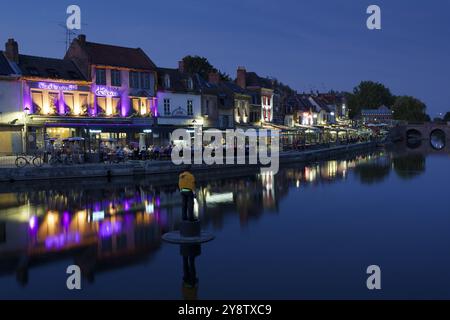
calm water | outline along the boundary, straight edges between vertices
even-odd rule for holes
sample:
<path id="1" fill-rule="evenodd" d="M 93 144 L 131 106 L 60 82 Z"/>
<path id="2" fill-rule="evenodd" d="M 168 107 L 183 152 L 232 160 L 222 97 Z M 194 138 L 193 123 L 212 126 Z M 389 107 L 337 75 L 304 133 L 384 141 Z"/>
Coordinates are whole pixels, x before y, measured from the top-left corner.
<path id="1" fill-rule="evenodd" d="M 258 174 L 236 177 L 211 176 L 202 179 L 196 211 L 203 221 L 204 228 L 216 234 L 216 240 L 201 247 L 201 254 L 195 258 L 196 274 L 184 272 L 184 261 L 179 247 L 160 242 L 161 234 L 177 228 L 179 222 L 180 200 L 176 188 L 176 177 L 170 177 L 164 181 L 145 179 L 70 181 L 33 184 L 0 185 L 0 298 L 72 298 L 179 299 L 197 297 L 201 299 L 425 298 L 450 298 L 450 158 L 448 150 L 426 155 L 422 151 L 399 147 L 394 151 L 384 150 L 306 165 L 283 168 L 278 175 Z M 73 264 L 80 265 L 83 274 L 82 291 L 74 292 L 66 290 L 66 268 Z M 366 288 L 366 268 L 374 263 L 382 269 L 382 291 L 370 293 Z M 196 289 L 188 286 L 196 277 L 199 283 Z M 184 251 L 195 252 L 195 247 Z"/>

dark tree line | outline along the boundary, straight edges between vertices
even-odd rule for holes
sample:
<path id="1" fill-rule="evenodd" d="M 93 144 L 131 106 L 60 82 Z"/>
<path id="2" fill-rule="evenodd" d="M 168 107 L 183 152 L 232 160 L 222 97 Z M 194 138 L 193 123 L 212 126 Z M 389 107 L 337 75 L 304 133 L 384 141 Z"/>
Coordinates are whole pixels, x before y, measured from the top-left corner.
<path id="1" fill-rule="evenodd" d="M 354 118 L 360 115 L 362 109 L 376 109 L 383 105 L 390 108 L 394 113 L 394 119 L 399 120 L 403 120 L 412 122 L 417 121 L 417 122 L 430 121 L 430 117 L 426 113 L 427 105 L 418 99 L 410 96 L 396 96 L 391 93 L 390 89 L 380 83 L 369 81 L 362 81 L 358 86 L 354 88 L 353 93 L 347 93 L 347 99 L 350 112 L 350 117 Z"/>

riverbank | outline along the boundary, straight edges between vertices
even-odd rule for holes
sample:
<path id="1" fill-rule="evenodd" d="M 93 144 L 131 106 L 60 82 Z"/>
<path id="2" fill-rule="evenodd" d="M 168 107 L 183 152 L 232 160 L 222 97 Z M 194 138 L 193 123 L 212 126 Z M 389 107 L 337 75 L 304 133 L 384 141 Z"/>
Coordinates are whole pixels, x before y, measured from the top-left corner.
<path id="1" fill-rule="evenodd" d="M 62 166 L 46 166 L 39 168 L 34 167 L 18 168 L 0 168 L 0 182 L 32 181 L 39 180 L 71 179 L 80 178 L 109 178 L 130 176 L 161 175 L 177 173 L 185 166 L 176 166 L 170 161 L 130 161 L 123 164 L 93 164 Z M 289 151 L 280 153 L 280 165 L 299 162 L 306 162 L 322 160 L 350 152 L 376 148 L 377 144 L 372 142 L 338 146 L 320 149 L 305 151 Z M 193 171 L 201 173 L 207 171 L 208 173 L 226 170 L 232 170 L 239 171 L 259 168 L 259 165 L 215 165 L 211 166 L 203 165 L 195 165 L 192 167 Z"/>

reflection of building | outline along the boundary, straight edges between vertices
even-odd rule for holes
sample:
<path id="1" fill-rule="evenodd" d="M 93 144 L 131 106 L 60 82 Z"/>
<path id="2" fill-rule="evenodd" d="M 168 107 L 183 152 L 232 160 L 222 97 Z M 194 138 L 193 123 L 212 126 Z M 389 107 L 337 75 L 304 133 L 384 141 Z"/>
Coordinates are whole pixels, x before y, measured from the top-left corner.
<path id="1" fill-rule="evenodd" d="M 176 230 L 181 219 L 181 199 L 175 185 L 153 186 L 146 177 L 136 181 L 130 178 L 107 184 L 82 181 L 61 185 L 50 184 L 37 191 L 31 187 L 31 191 L 19 191 L 15 194 L 5 188 L 4 193 L 0 193 L 0 273 L 18 271 L 24 271 L 37 264 L 49 262 L 49 258 L 58 259 L 73 257 L 76 264 L 80 265 L 84 274 L 91 278 L 95 273 L 148 259 L 159 248 L 161 234 L 169 231 Z M 287 168 L 282 168 L 278 174 L 265 173 L 236 178 L 211 179 L 208 174 L 205 181 L 199 178 L 198 199 L 198 213 L 205 227 L 210 226 L 221 229 L 227 219 L 237 219 L 243 227 L 269 214 L 277 213 L 281 202 L 294 188 L 306 188 L 311 185 L 332 183 L 345 178 L 350 167 L 357 174 L 362 173 L 356 169 L 374 162 L 384 168 L 387 164 L 386 154 L 378 153 L 373 155 L 349 156 L 341 160 L 331 160 L 305 166 L 301 164 Z M 372 167 L 369 172 L 384 178 L 384 170 L 379 173 Z M 396 162 L 396 168 L 406 168 L 401 162 Z M 306 204 L 301 210 L 309 210 Z"/>

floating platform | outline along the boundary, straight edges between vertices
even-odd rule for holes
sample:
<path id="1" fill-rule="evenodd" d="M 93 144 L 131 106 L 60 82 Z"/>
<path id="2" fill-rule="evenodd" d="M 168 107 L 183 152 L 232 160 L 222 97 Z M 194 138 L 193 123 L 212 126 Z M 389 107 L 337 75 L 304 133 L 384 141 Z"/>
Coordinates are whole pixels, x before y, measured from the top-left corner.
<path id="1" fill-rule="evenodd" d="M 169 243 L 174 244 L 200 244 L 209 242 L 215 239 L 215 237 L 213 234 L 206 232 L 201 232 L 199 236 L 189 237 L 182 236 L 180 231 L 175 231 L 164 234 L 162 237 L 163 240 Z"/>

